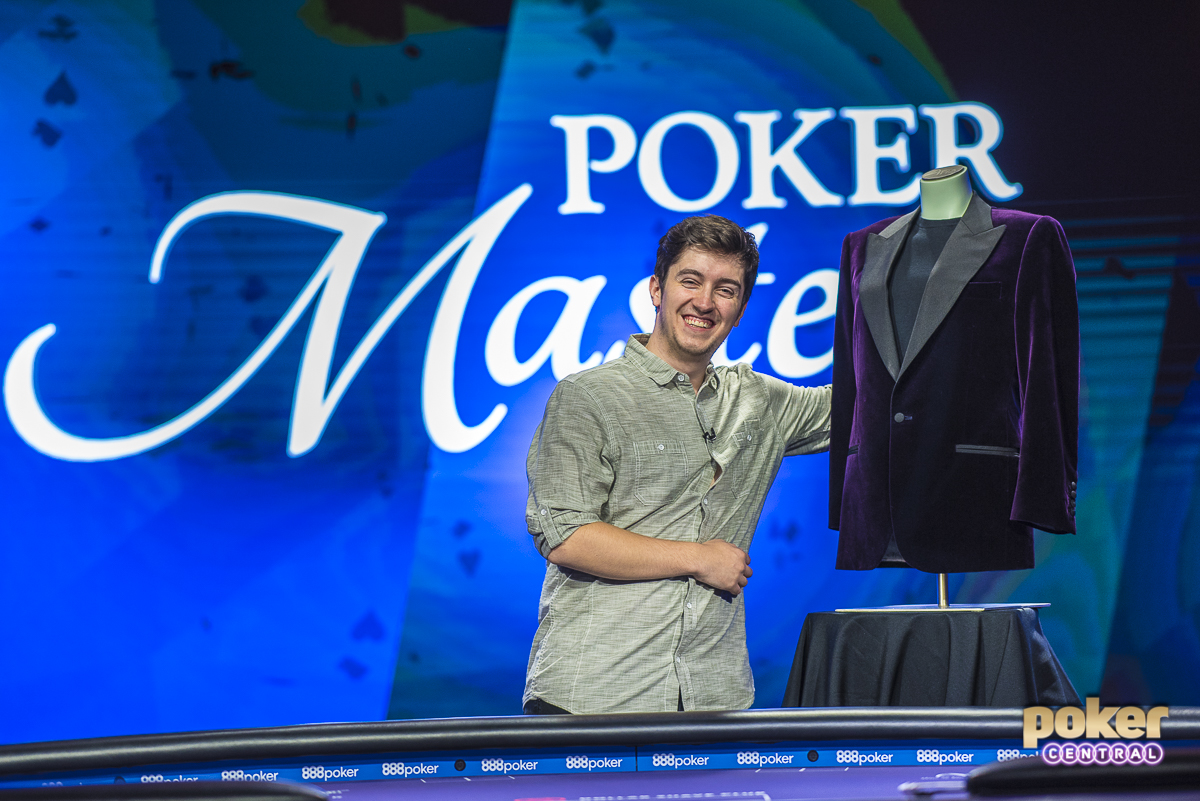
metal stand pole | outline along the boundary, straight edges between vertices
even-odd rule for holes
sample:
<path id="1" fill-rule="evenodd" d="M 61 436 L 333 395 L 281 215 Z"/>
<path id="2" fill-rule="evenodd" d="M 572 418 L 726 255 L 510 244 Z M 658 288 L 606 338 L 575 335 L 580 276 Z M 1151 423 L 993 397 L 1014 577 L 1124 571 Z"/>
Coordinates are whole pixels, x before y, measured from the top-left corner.
<path id="1" fill-rule="evenodd" d="M 949 608 L 948 595 L 948 583 L 947 574 L 943 573 L 938 573 L 938 607 L 941 609 Z"/>

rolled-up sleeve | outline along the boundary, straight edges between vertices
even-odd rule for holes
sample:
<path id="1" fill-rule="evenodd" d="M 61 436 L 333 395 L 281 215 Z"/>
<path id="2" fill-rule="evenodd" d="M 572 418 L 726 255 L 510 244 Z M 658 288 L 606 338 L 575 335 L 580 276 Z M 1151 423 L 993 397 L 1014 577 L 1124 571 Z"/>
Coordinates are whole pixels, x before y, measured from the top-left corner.
<path id="1" fill-rule="evenodd" d="M 786 444 L 785 456 L 817 453 L 828 450 L 830 438 L 831 387 L 827 385 L 818 387 L 799 386 L 764 375 L 768 388 L 770 409 L 783 434 Z"/>
<path id="2" fill-rule="evenodd" d="M 614 473 L 604 419 L 598 406 L 588 392 L 568 379 L 559 383 L 551 395 L 542 421 L 535 432 L 527 460 L 527 473 L 529 490 L 526 514 L 527 526 L 538 550 L 545 557 L 581 526 L 601 520 L 601 511 L 608 501 L 614 478 Z"/>

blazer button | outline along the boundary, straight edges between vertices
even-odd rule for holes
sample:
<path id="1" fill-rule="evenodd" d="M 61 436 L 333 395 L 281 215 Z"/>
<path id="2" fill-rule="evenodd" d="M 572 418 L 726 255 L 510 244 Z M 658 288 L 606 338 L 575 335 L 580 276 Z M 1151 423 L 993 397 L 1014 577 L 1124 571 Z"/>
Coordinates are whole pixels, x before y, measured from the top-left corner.
<path id="1" fill-rule="evenodd" d="M 906 416 L 901 412 L 897 412 L 894 416 L 895 422 L 900 423 L 904 422 Z"/>

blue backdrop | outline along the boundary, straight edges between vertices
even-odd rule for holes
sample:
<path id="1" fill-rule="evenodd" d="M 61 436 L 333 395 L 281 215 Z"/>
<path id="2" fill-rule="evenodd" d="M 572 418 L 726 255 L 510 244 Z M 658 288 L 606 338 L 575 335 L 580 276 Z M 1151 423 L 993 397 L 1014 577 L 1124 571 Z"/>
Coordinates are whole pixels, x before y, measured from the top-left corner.
<path id="1" fill-rule="evenodd" d="M 8 158 L 0 203 L 0 343 L 7 422 L 0 427 L 2 663 L 0 741 L 378 718 L 517 713 L 544 565 L 524 529 L 524 452 L 556 379 L 618 355 L 627 336 L 652 320 L 645 288 L 659 235 L 687 213 L 719 213 L 753 228 L 762 241 L 762 271 L 746 317 L 720 356 L 805 385 L 828 383 L 836 270 L 843 234 L 913 207 L 915 176 L 932 166 L 963 161 L 988 199 L 1022 208 L 1022 161 L 1007 155 L 1040 134 L 1033 116 L 962 95 L 899 2 L 761 0 L 741 4 L 639 0 L 521 0 L 512 8 L 428 0 L 373 14 L 335 0 L 47 3 L 9 2 L 0 14 L 0 129 Z M 1178 435 L 1147 436 L 1191 417 L 1152 418 L 1169 316 L 1185 333 L 1196 302 L 1179 270 L 1196 262 L 1176 251 L 1130 258 L 1086 220 L 1067 221 L 1080 272 L 1084 390 L 1078 537 L 1039 536 L 1037 570 L 951 577 L 957 599 L 1051 601 L 1042 624 L 1081 693 L 1118 689 L 1137 700 L 1186 703 L 1200 649 L 1157 680 L 1140 667 L 1178 642 L 1195 643 L 1195 592 L 1140 604 L 1140 589 L 1164 559 L 1188 586 L 1191 474 L 1176 481 L 1186 502 L 1171 525 L 1145 518 L 1163 507 L 1155 465 L 1178 463 Z M 749 644 L 760 706 L 778 705 L 804 614 L 834 607 L 932 601 L 934 578 L 911 571 L 837 572 L 826 519 L 827 463 L 823 456 L 787 460 L 766 503 L 753 551 L 757 573 L 747 594 Z M 1162 531 L 1156 562 L 1122 572 L 1131 525 Z M 1167 607 L 1175 628 L 1151 643 L 1139 627 Z"/>

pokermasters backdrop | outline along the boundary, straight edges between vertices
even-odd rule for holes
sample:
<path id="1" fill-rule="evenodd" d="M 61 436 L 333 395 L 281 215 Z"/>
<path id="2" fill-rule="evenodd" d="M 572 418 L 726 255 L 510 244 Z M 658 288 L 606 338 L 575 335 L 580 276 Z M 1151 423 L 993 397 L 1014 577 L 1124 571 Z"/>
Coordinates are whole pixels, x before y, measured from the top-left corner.
<path id="1" fill-rule="evenodd" d="M 543 569 L 523 524 L 526 449 L 555 380 L 619 356 L 628 335 L 653 325 L 646 289 L 658 237 L 686 214 L 717 212 L 753 229 L 762 244 L 762 267 L 746 318 L 717 356 L 802 385 L 828 383 L 840 243 L 845 233 L 913 208 L 921 170 L 962 162 L 988 201 L 1061 217 L 1075 248 L 1083 329 L 1079 536 L 1040 535 L 1036 570 L 951 577 L 955 601 L 1050 601 L 1042 625 L 1079 690 L 1116 702 L 1197 703 L 1200 524 L 1192 511 L 1200 445 L 1195 365 L 1200 349 L 1195 210 L 1188 192 L 1183 98 L 1130 70 L 1120 54 L 1139 59 L 1148 76 L 1192 63 L 1173 42 L 1196 20 L 1188 9 L 1147 24 L 1131 12 L 998 21 L 986 36 L 958 8 L 885 0 L 519 0 L 513 5 L 465 0 L 350 0 L 13 2 L 0 4 L 0 255 L 0 356 L 5 414 L 0 429 L 0 742 L 130 733 L 405 717 L 517 713 Z M 758 706 L 778 705 L 804 614 L 839 607 L 934 601 L 935 579 L 913 571 L 834 572 L 835 534 L 826 529 L 827 459 L 787 459 L 768 499 L 752 552 L 756 573 L 746 595 Z"/>

